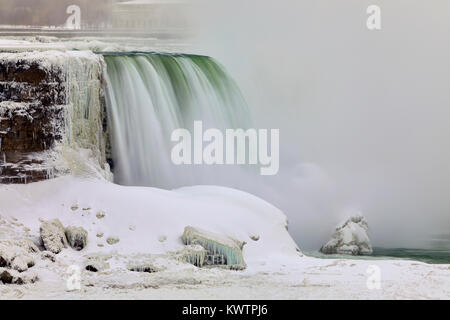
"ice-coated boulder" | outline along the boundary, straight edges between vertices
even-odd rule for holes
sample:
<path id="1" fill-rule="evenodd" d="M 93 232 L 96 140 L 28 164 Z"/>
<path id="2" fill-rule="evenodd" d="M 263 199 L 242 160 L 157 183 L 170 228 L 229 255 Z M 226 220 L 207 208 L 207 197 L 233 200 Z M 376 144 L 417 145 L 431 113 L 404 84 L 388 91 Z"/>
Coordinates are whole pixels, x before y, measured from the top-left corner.
<path id="1" fill-rule="evenodd" d="M 186 226 L 181 239 L 185 245 L 199 245 L 206 250 L 206 255 L 202 260 L 200 265 L 225 266 L 229 267 L 231 269 L 245 269 L 246 265 L 243 256 L 242 250 L 245 243 L 227 236 L 214 233 L 190 226 Z M 195 261 L 199 264 L 197 257 Z"/>
<path id="2" fill-rule="evenodd" d="M 368 225 L 366 219 L 361 215 L 356 215 L 349 218 L 344 222 L 337 226 L 331 238 L 325 245 L 321 247 L 320 252 L 327 254 L 337 254 L 360 255 L 369 255 L 373 252 L 370 240 L 367 234 L 368 230 Z"/>
<path id="3" fill-rule="evenodd" d="M 9 284 L 12 283 L 13 277 L 13 271 L 5 269 L 6 268 L 0 268 L 0 281 L 5 284 Z"/>
<path id="4" fill-rule="evenodd" d="M 84 228 L 80 227 L 79 227 L 70 226 L 65 229 L 65 233 L 68 242 L 71 247 L 77 250 L 81 250 L 85 247 L 87 243 L 88 233 Z"/>
<path id="5" fill-rule="evenodd" d="M 34 266 L 35 262 L 33 258 L 29 255 L 23 255 L 23 254 L 15 257 L 11 264 L 11 268 L 20 272 L 23 272 L 27 270 L 31 267 Z"/>
<path id="6" fill-rule="evenodd" d="M 0 268 L 0 282 L 4 284 L 16 284 L 20 285 L 24 284 L 35 283 L 38 279 L 37 273 L 28 271 L 29 272 L 20 273 L 14 270 L 10 269 Z"/>
<path id="7" fill-rule="evenodd" d="M 22 272 L 26 271 L 30 267 L 34 266 L 35 262 L 33 255 L 39 251 L 36 245 L 32 241 L 25 239 L 20 239 L 18 240 L 0 240 L 0 267 L 4 267 L 13 269 Z"/>
<path id="8" fill-rule="evenodd" d="M 45 249 L 53 253 L 58 254 L 63 248 L 67 248 L 67 243 L 68 245 L 67 239 L 65 234 L 65 230 L 62 224 L 58 219 L 56 219 L 49 221 L 42 221 L 40 228 L 40 233 Z"/>
<path id="9" fill-rule="evenodd" d="M 50 260 L 51 262 L 55 262 L 56 260 L 55 254 L 49 251 L 43 251 L 40 256 L 42 260 Z"/>

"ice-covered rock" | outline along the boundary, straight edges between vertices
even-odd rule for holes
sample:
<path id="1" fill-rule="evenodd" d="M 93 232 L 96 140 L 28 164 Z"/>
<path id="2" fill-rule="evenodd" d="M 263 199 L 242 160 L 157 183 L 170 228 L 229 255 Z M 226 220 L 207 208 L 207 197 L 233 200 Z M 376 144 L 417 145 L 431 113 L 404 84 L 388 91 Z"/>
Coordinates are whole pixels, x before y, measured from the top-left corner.
<path id="1" fill-rule="evenodd" d="M 113 256 L 109 255 L 102 255 L 92 254 L 94 255 L 89 255 L 85 256 L 86 260 L 85 261 L 85 269 L 88 271 L 95 272 L 102 271 L 106 270 L 110 268 L 110 264 L 107 261 Z"/>
<path id="2" fill-rule="evenodd" d="M 68 242 L 65 234 L 65 230 L 62 224 L 58 219 L 56 219 L 49 221 L 42 221 L 40 228 L 40 233 L 45 249 L 53 253 L 58 254 L 63 248 L 67 248 Z"/>
<path id="3" fill-rule="evenodd" d="M 71 247 L 77 250 L 81 250 L 85 247 L 87 243 L 88 233 L 84 228 L 80 227 L 79 227 L 70 226 L 65 229 L 65 233 L 68 242 Z"/>
<path id="4" fill-rule="evenodd" d="M 182 240 L 185 245 L 199 245 L 206 250 L 206 257 L 201 265 L 224 265 L 233 269 L 245 269 L 246 267 L 242 252 L 243 247 L 246 243 L 232 238 L 228 236 L 217 234 L 193 227 L 187 225 L 182 236 Z"/>
<path id="5" fill-rule="evenodd" d="M 35 283 L 38 279 L 38 275 L 36 272 L 30 271 L 26 271 L 28 272 L 21 273 L 17 275 L 14 275 L 12 284 L 17 284 L 21 285 L 24 284 L 28 284 Z"/>
<path id="6" fill-rule="evenodd" d="M 14 271 L 3 268 L 0 268 L 0 281 L 5 284 L 8 284 L 12 283 L 13 277 L 13 272 Z"/>
<path id="7" fill-rule="evenodd" d="M 1 282 L 5 284 L 20 284 L 18 285 L 33 283 L 37 281 L 38 279 L 38 275 L 34 272 L 27 271 L 29 272 L 20 273 L 14 270 L 10 269 L 0 268 L 0 282 Z"/>
<path id="8" fill-rule="evenodd" d="M 23 272 L 34 266 L 35 262 L 33 255 L 39 251 L 37 247 L 34 243 L 29 240 L 25 239 L 18 240 L 0 240 L 0 267 L 11 268 L 20 272 Z"/>
<path id="9" fill-rule="evenodd" d="M 44 251 L 42 252 L 41 253 L 41 259 L 44 260 L 49 260 L 53 262 L 57 261 L 56 260 L 56 258 L 55 254 L 49 251 Z"/>
<path id="10" fill-rule="evenodd" d="M 360 255 L 369 255 L 373 252 L 370 240 L 367 234 L 368 230 L 368 224 L 365 218 L 361 215 L 357 215 L 349 218 L 344 222 L 337 226 L 331 240 L 321 247 L 320 252 L 327 254 L 337 254 Z"/>
<path id="11" fill-rule="evenodd" d="M 22 254 L 15 257 L 11 264 L 11 268 L 20 272 L 23 272 L 27 270 L 35 264 L 34 260 L 31 256 Z"/>
<path id="12" fill-rule="evenodd" d="M 13 244 L 22 248 L 28 253 L 33 254 L 33 253 L 37 253 L 39 252 L 39 248 L 37 247 L 35 243 L 28 239 L 20 239 L 16 240 L 13 240 L 9 242 Z"/>

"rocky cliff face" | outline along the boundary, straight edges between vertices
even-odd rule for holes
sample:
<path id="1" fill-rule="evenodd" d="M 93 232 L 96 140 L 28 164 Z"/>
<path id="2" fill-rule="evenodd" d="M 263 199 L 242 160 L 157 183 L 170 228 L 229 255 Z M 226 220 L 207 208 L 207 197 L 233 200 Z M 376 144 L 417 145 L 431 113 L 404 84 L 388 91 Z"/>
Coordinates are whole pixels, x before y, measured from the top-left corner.
<path id="1" fill-rule="evenodd" d="M 104 125 L 105 111 L 103 88 L 103 61 L 101 57 L 87 52 L 64 52 L 49 51 L 45 52 L 0 53 L 0 183 L 22 183 L 35 182 L 73 171 L 73 164 L 64 157 L 65 150 L 82 148 L 89 150 L 101 168 L 105 169 L 106 128 Z"/>

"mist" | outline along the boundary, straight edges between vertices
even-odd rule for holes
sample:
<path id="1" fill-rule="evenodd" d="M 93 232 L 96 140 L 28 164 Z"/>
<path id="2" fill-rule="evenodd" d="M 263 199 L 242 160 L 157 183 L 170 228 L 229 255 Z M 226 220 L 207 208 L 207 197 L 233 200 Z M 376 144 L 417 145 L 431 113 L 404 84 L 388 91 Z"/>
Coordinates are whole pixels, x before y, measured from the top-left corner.
<path id="1" fill-rule="evenodd" d="M 326 241 L 335 224 L 350 212 L 360 211 L 368 218 L 373 245 L 389 247 L 424 247 L 434 234 L 450 232 L 450 191 L 449 110 L 450 43 L 445 40 L 450 30 L 450 2 L 443 0 L 430 5 L 418 0 L 376 1 L 347 0 L 343 1 L 304 0 L 300 1 L 227 0 L 223 1 L 210 1 L 198 12 L 196 44 L 203 52 L 216 58 L 225 65 L 238 82 L 251 108 L 258 128 L 280 128 L 281 165 L 279 176 L 262 178 L 277 191 L 269 194 L 253 186 L 254 191 L 283 209 L 290 221 L 290 232 L 301 247 L 316 248 Z M 374 3 L 381 7 L 382 30 L 370 31 L 366 28 L 367 7 Z"/>
<path id="2" fill-rule="evenodd" d="M 371 230 L 370 235 L 375 246 L 394 247 L 424 247 L 435 234 L 450 234 L 450 150 L 448 121 L 450 114 L 450 43 L 446 40 L 450 30 L 450 3 L 445 0 L 434 0 L 432 6 L 420 0 L 347 0 L 339 1 L 311 0 L 211 0 L 197 2 L 190 24 L 195 27 L 195 51 L 214 57 L 223 64 L 238 83 L 252 111 L 256 128 L 280 129 L 281 168 L 277 176 L 229 177 L 228 185 L 251 192 L 274 204 L 285 212 L 289 219 L 289 230 L 301 248 L 318 249 L 329 237 L 335 225 L 349 214 L 359 211 L 367 217 Z M 108 25 L 111 19 L 111 1 L 0 0 L 2 5 L 1 24 L 62 25 L 67 17 L 65 10 L 68 4 L 79 4 L 86 25 Z M 373 4 L 381 6 L 382 29 L 377 32 L 366 29 L 367 7 Z"/>

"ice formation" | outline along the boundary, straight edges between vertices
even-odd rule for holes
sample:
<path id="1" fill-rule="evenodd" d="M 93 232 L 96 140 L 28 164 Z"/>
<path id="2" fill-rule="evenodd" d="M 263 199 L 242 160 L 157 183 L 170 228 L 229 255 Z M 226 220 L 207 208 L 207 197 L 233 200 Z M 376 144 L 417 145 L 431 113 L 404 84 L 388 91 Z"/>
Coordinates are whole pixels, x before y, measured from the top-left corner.
<path id="1" fill-rule="evenodd" d="M 84 228 L 80 227 L 69 226 L 65 229 L 65 233 L 68 242 L 71 247 L 77 250 L 81 250 L 86 246 L 88 237 L 88 233 Z"/>
<path id="2" fill-rule="evenodd" d="M 69 172 L 76 175 L 89 176 L 99 175 L 111 180 L 111 174 L 106 160 L 107 134 L 104 92 L 105 63 L 102 56 L 88 51 L 58 51 L 50 50 L 41 52 L 36 51 L 30 52 L 0 53 L 0 118 L 0 137 L 3 141 L 0 151 L 5 159 L 1 164 L 3 183 L 34 182 Z M 20 158 L 14 155 L 20 152 Z"/>
<path id="3" fill-rule="evenodd" d="M 231 268 L 242 269 L 246 267 L 243 256 L 242 251 L 245 242 L 241 242 L 230 237 L 206 231 L 199 228 L 189 226 L 185 228 L 182 238 L 183 243 L 187 245 L 201 245 L 206 251 L 206 259 L 198 256 L 194 256 L 196 261 L 200 266 L 204 264 L 213 265 L 225 265 Z"/>
<path id="4" fill-rule="evenodd" d="M 322 253 L 329 254 L 365 255 L 369 255 L 373 252 L 369 238 L 367 234 L 368 230 L 369 230 L 367 220 L 361 215 L 356 215 L 349 218 L 345 221 L 337 226 L 331 240 L 326 243 L 320 250 Z"/>
<path id="5" fill-rule="evenodd" d="M 204 265 L 206 257 L 207 257 L 207 252 L 205 248 L 200 245 L 186 245 L 181 251 L 176 254 L 180 256 L 180 260 L 194 265 L 198 267 L 202 267 Z"/>
<path id="6" fill-rule="evenodd" d="M 97 55 L 91 52 L 83 52 L 73 51 L 67 53 L 68 57 L 66 62 L 68 99 L 65 134 L 65 143 L 71 148 L 76 150 L 80 149 L 85 149 L 90 150 L 91 155 L 105 172 L 105 177 L 110 178 L 108 174 L 109 170 L 106 160 L 107 129 L 103 122 L 106 121 L 104 94 L 104 74 L 106 66 L 101 55 Z M 72 167 L 71 170 L 77 170 Z"/>

